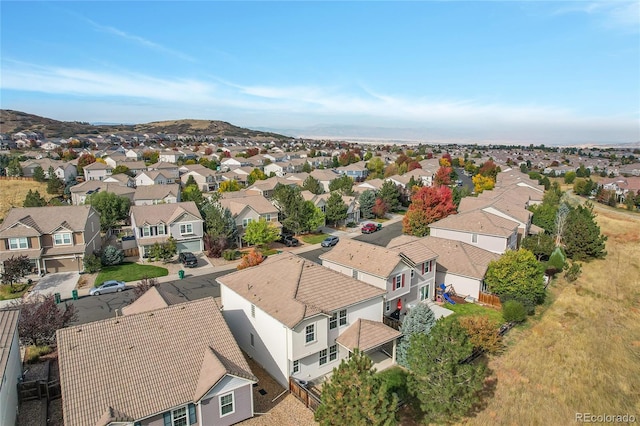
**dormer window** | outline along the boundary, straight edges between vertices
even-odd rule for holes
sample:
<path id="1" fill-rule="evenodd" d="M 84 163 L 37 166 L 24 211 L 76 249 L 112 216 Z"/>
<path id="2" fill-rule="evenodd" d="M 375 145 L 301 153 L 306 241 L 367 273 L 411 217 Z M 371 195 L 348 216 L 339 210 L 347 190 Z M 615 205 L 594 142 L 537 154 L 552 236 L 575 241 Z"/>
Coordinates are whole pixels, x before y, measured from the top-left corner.
<path id="1" fill-rule="evenodd" d="M 158 235 L 165 235 L 165 224 L 163 223 L 161 223 L 157 225 L 157 231 Z"/>
<path id="2" fill-rule="evenodd" d="M 54 245 L 58 246 L 59 245 L 70 245 L 71 243 L 71 233 L 57 233 L 59 234 L 54 234 Z"/>

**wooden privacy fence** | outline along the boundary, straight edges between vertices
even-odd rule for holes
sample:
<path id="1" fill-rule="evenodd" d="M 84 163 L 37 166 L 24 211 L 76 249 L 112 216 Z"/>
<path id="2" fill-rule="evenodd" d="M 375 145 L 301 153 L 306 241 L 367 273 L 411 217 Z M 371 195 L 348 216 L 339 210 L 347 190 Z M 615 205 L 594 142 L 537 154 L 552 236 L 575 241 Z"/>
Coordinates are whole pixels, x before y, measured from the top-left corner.
<path id="1" fill-rule="evenodd" d="M 289 390 L 294 396 L 305 404 L 305 406 L 315 412 L 321 403 L 321 399 L 316 396 L 308 389 L 297 381 L 293 377 L 289 377 Z"/>
<path id="2" fill-rule="evenodd" d="M 15 176 L 0 176 L 0 180 L 11 180 L 30 181 L 34 181 L 34 179 L 33 177 Z"/>
<path id="3" fill-rule="evenodd" d="M 499 297 L 496 296 L 491 294 L 483 293 L 481 292 L 479 295 L 478 301 L 481 303 L 500 308 L 501 307 L 501 303 Z"/>
<path id="4" fill-rule="evenodd" d="M 123 249 L 123 254 L 124 252 L 125 257 L 138 257 L 139 255 L 139 251 L 138 247 L 134 247 L 134 248 Z"/>
<path id="5" fill-rule="evenodd" d="M 58 380 L 51 381 L 39 380 L 35 380 L 33 381 L 23 382 L 18 384 L 18 392 L 20 401 L 38 400 L 44 398 L 50 401 L 61 397 L 60 381 Z"/>

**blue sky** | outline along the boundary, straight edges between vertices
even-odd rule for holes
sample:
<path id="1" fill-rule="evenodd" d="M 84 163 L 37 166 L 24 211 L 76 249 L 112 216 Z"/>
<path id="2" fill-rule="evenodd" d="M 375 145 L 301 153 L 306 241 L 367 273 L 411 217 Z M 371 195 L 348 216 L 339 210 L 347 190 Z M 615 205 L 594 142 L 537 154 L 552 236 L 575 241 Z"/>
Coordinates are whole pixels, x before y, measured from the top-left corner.
<path id="1" fill-rule="evenodd" d="M 390 137 L 430 141 L 570 144 L 640 142 L 640 1 L 605 1 L 461 2 L 309 2 L 301 1 L 279 2 L 148 2 L 1 2 L 0 106 L 63 120 L 134 123 L 181 118 L 224 120 L 243 127 L 283 129 L 305 136 Z"/>

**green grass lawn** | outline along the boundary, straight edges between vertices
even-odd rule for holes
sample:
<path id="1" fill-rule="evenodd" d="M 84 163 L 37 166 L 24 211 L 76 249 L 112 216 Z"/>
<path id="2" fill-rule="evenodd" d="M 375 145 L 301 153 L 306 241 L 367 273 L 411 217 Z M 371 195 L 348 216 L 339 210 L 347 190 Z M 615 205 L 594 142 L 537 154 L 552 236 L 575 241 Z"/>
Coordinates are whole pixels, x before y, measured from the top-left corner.
<path id="1" fill-rule="evenodd" d="M 328 235 L 323 233 L 318 234 L 316 233 L 311 233 L 313 234 L 308 234 L 300 236 L 299 238 L 303 240 L 305 243 L 310 244 L 317 244 L 323 241 Z"/>
<path id="2" fill-rule="evenodd" d="M 446 303 L 444 307 L 451 310 L 455 312 L 457 317 L 467 316 L 482 315 L 488 316 L 491 319 L 498 322 L 499 324 L 503 323 L 502 314 L 500 310 L 495 309 L 477 304 L 471 303 L 460 304 L 460 303 L 453 305 Z M 450 316 L 454 318 L 454 315 Z"/>
<path id="3" fill-rule="evenodd" d="M 9 285 L 0 285 L 0 300 L 7 300 L 16 299 L 22 297 L 25 292 L 29 289 L 31 285 L 27 284 L 14 284 L 13 288 Z"/>
<path id="4" fill-rule="evenodd" d="M 164 276 L 168 276 L 168 269 L 151 265 L 145 265 L 134 263 L 123 263 L 119 265 L 104 267 L 96 278 L 94 286 L 98 286 L 108 280 L 115 280 L 129 282 L 140 280 L 145 277 L 152 278 Z"/>

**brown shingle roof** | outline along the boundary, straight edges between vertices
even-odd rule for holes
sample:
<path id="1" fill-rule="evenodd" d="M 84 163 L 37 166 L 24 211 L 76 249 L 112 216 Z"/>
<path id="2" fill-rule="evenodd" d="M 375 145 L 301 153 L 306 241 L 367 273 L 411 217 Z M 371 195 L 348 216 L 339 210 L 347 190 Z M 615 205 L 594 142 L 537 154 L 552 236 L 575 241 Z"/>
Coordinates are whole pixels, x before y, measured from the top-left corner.
<path id="1" fill-rule="evenodd" d="M 228 208 L 234 216 L 240 214 L 245 207 L 250 207 L 259 214 L 273 213 L 277 213 L 277 208 L 262 195 L 249 195 L 244 197 L 222 198 L 218 201 L 223 208 Z"/>
<path id="2" fill-rule="evenodd" d="M 6 310 L 0 310 L 0 382 L 2 382 L 8 361 L 9 353 L 16 330 L 20 311 L 17 309 L 8 309 Z M 15 382 L 11 385 L 15 386 Z"/>
<path id="3" fill-rule="evenodd" d="M 166 223 L 170 223 L 186 212 L 187 213 L 201 220 L 202 218 L 195 203 L 193 201 L 184 202 L 167 204 L 136 206 L 131 207 L 131 214 L 134 218 L 136 225 L 140 226 L 145 223 L 152 224 L 156 224 L 161 222 Z"/>
<path id="4" fill-rule="evenodd" d="M 468 212 L 460 213 L 455 215 L 451 215 L 445 218 L 431 224 L 430 228 L 455 230 L 493 236 L 508 237 L 517 229 L 519 223 L 479 210 L 475 210 Z"/>
<path id="5" fill-rule="evenodd" d="M 70 230 L 76 232 L 83 232 L 92 208 L 88 205 L 81 206 L 58 206 L 44 207 L 12 208 L 7 215 L 4 221 L 0 227 L 0 237 L 27 236 L 32 236 L 44 234 L 48 234 L 59 228 L 62 223 L 66 222 L 65 227 Z M 37 234 L 20 224 L 30 227 L 39 232 Z"/>
<path id="6" fill-rule="evenodd" d="M 99 424 L 107 414 L 122 418 L 139 419 L 197 400 L 204 395 L 203 389 L 208 386 L 208 390 L 222 377 L 220 365 L 224 367 L 224 373 L 256 381 L 221 314 L 213 298 L 206 298 L 149 312 L 129 315 L 62 329 L 57 332 L 60 372 L 65 426 L 89 426 Z"/>
<path id="7" fill-rule="evenodd" d="M 358 319 L 355 323 L 348 327 L 336 340 L 337 343 L 352 351 L 357 348 L 362 351 L 373 349 L 400 337 L 402 333 L 380 322 L 363 319 Z"/>
<path id="8" fill-rule="evenodd" d="M 167 307 L 176 304 L 186 302 L 186 299 L 180 297 L 162 290 L 161 286 L 157 285 L 152 287 L 132 303 L 122 308 L 122 315 L 131 315 L 137 313 L 146 312 Z"/>
<path id="9" fill-rule="evenodd" d="M 270 257 L 258 266 L 245 269 L 217 278 L 218 282 L 234 291 L 288 327 L 293 328 L 302 320 L 321 313 L 329 314 L 335 310 L 383 295 L 385 291 L 332 270 L 290 253 L 284 253 Z"/>
<path id="10" fill-rule="evenodd" d="M 133 197 L 134 200 L 156 200 L 163 199 L 169 195 L 173 195 L 177 197 L 180 191 L 179 184 L 167 184 L 165 185 L 146 185 L 138 186 L 135 190 Z"/>

